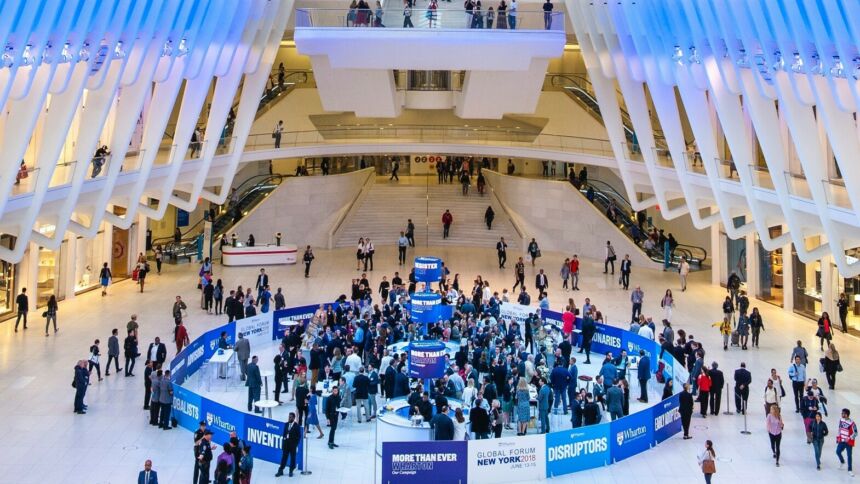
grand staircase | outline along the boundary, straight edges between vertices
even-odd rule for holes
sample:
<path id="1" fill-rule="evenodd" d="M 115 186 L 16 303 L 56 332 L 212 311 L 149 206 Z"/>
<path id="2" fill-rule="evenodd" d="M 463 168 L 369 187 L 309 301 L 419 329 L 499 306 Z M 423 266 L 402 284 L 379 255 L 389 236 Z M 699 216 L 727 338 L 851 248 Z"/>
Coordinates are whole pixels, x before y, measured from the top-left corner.
<path id="1" fill-rule="evenodd" d="M 390 182 L 384 177 L 380 177 L 357 207 L 353 211 L 338 234 L 335 243 L 336 247 L 354 247 L 360 237 L 370 237 L 375 245 L 396 245 L 400 231 L 405 231 L 407 220 L 411 218 L 416 227 L 415 234 L 416 246 L 460 246 L 493 247 L 500 237 L 505 237 L 511 250 L 520 246 L 516 233 L 506 215 L 494 204 L 496 215 L 492 230 L 488 230 L 484 222 L 484 214 L 491 201 L 490 194 L 479 195 L 473 185 L 469 196 L 462 196 L 460 184 L 436 184 L 434 176 L 430 185 Z M 454 218 L 449 239 L 443 239 L 442 215 L 446 209 L 451 211 Z"/>

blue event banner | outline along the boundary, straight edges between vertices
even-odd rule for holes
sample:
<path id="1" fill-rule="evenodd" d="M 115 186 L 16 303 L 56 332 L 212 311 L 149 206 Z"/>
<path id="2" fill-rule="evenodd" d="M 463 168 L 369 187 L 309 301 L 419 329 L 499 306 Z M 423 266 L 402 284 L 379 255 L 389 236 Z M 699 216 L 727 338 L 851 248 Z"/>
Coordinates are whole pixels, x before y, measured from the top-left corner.
<path id="1" fill-rule="evenodd" d="M 446 347 L 444 343 L 436 341 L 413 341 L 407 346 L 408 356 L 408 374 L 410 378 L 416 378 L 425 379 L 441 377 L 445 373 L 447 360 L 446 359 Z"/>
<path id="2" fill-rule="evenodd" d="M 270 462 L 279 463 L 282 455 L 283 434 L 285 423 L 251 414 L 244 414 L 244 432 L 239 432 L 240 438 L 252 446 L 252 451 L 254 458 L 261 459 Z M 300 440 L 296 456 L 299 470 L 303 469 L 304 438 L 302 429 L 300 427 Z"/>
<path id="3" fill-rule="evenodd" d="M 595 324 L 596 329 L 592 341 L 591 349 L 592 353 L 604 354 L 611 351 L 614 356 L 620 355 L 620 352 L 623 347 L 623 341 L 626 331 L 620 328 L 603 324 Z"/>
<path id="4" fill-rule="evenodd" d="M 675 394 L 652 407 L 654 437 L 655 443 L 659 444 L 676 434 L 681 432 L 682 428 L 679 410 L 679 394 Z"/>
<path id="5" fill-rule="evenodd" d="M 640 350 L 643 350 L 646 356 L 648 356 L 650 364 L 650 373 L 654 373 L 657 369 L 658 365 L 659 345 L 654 341 L 643 337 L 629 331 L 623 331 L 622 342 L 622 347 L 627 351 L 629 356 L 634 356 L 639 357 Z"/>
<path id="6" fill-rule="evenodd" d="M 202 402 L 201 396 L 188 389 L 176 384 L 173 387 L 173 410 L 172 415 L 178 422 L 179 426 L 191 431 L 197 431 L 202 414 L 201 412 Z"/>
<path id="7" fill-rule="evenodd" d="M 229 440 L 229 436 L 230 432 L 236 432 L 237 436 L 243 433 L 245 413 L 225 405 L 201 397 L 201 412 L 203 416 L 202 420 L 207 421 L 207 428 L 213 432 L 213 442 L 220 446 Z"/>
<path id="8" fill-rule="evenodd" d="M 414 274 L 416 282 L 435 283 L 440 281 L 442 277 L 443 267 L 441 259 L 433 257 L 416 257 L 414 261 Z"/>
<path id="9" fill-rule="evenodd" d="M 610 424 L 604 424 L 587 426 L 546 434 L 547 465 L 546 470 L 546 477 L 550 478 L 561 475 L 604 466 L 610 463 Z"/>
<path id="10" fill-rule="evenodd" d="M 621 461 L 651 448 L 654 442 L 653 421 L 653 414 L 650 409 L 635 413 L 609 423 L 610 429 L 611 456 L 613 462 Z"/>
<path id="11" fill-rule="evenodd" d="M 428 441 L 424 442 L 382 442 L 382 484 L 424 484 L 430 482 L 437 484 L 463 484 L 467 483 L 468 465 L 467 441 Z"/>
<path id="12" fill-rule="evenodd" d="M 410 303 L 410 313 L 413 321 L 425 324 L 430 324 L 438 322 L 441 314 L 441 295 L 431 292 L 420 292 L 412 295 Z"/>
<path id="13" fill-rule="evenodd" d="M 306 325 L 306 321 L 311 320 L 316 310 L 319 308 L 320 304 L 308 305 L 282 309 L 274 311 L 272 329 L 273 332 L 272 337 L 273 340 L 278 340 L 284 337 L 286 327 L 281 324 L 290 321 L 298 321 Z"/>

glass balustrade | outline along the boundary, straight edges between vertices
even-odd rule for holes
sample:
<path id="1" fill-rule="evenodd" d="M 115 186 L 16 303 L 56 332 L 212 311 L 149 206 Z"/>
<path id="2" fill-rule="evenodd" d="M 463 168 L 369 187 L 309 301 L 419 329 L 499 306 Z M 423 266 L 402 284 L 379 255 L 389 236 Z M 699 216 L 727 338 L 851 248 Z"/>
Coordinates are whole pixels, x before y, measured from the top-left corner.
<path id="1" fill-rule="evenodd" d="M 821 181 L 826 200 L 829 205 L 843 209 L 852 210 L 853 208 L 846 189 L 843 183 L 840 182 L 834 183 L 834 181 L 825 179 Z"/>
<path id="2" fill-rule="evenodd" d="M 705 169 L 704 162 L 702 158 L 700 153 L 696 151 L 686 151 L 685 154 L 685 165 L 688 173 L 694 173 L 703 175 L 707 174 Z"/>
<path id="3" fill-rule="evenodd" d="M 734 160 L 727 160 L 718 158 L 714 158 L 715 170 L 719 178 L 736 181 L 740 182 L 740 180 L 736 164 Z"/>
<path id="4" fill-rule="evenodd" d="M 565 31 L 565 21 L 563 12 L 545 12 L 541 10 L 528 10 L 518 9 L 514 15 L 508 7 L 504 16 L 495 10 L 467 10 L 442 6 L 431 8 L 429 3 L 420 7 L 416 6 L 408 10 L 399 7 L 380 9 L 348 9 L 301 8 L 296 10 L 296 28 L 374 28 L 462 30 L 528 31 Z"/>
<path id="5" fill-rule="evenodd" d="M 774 186 L 773 179 L 770 172 L 767 167 L 763 167 L 758 165 L 748 165 L 750 176 L 753 186 L 773 190 Z"/>
<path id="6" fill-rule="evenodd" d="M 658 166 L 670 168 L 674 168 L 674 164 L 672 160 L 672 156 L 671 152 L 667 149 L 659 148 L 653 148 L 652 150 L 656 161 Z"/>
<path id="7" fill-rule="evenodd" d="M 792 195 L 808 199 L 812 199 L 811 193 L 808 182 L 803 174 L 797 174 L 786 171 L 783 174 L 789 194 Z"/>

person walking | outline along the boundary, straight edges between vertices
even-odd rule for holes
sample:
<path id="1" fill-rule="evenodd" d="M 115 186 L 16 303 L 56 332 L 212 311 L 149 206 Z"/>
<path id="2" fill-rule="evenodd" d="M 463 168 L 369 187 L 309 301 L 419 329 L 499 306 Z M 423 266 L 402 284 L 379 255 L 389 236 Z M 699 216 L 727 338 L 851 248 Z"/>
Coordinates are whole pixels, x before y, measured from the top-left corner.
<path id="1" fill-rule="evenodd" d="M 813 447 L 817 470 L 821 470 L 821 455 L 824 443 L 824 438 L 830 433 L 826 423 L 823 420 L 820 412 L 815 412 L 814 419 L 809 426 L 809 433 L 811 437 L 811 442 Z"/>
<path id="2" fill-rule="evenodd" d="M 524 289 L 525 270 L 525 266 L 522 257 L 519 257 L 517 262 L 515 265 L 515 283 L 512 288 L 512 291 L 515 291 L 518 286 Z"/>
<path id="3" fill-rule="evenodd" d="M 102 292 L 101 294 L 103 297 L 107 295 L 107 289 L 110 284 L 112 277 L 112 275 L 107 262 L 104 262 L 99 275 L 100 284 L 102 287 Z"/>
<path id="4" fill-rule="evenodd" d="M 711 484 L 712 474 L 716 473 L 715 461 L 716 455 L 714 450 L 712 440 L 706 440 L 705 444 L 705 448 L 702 453 L 698 457 L 698 462 L 703 473 L 706 484 Z"/>
<path id="5" fill-rule="evenodd" d="M 850 305 L 846 294 L 842 292 L 839 297 L 837 301 L 838 314 L 840 319 L 841 327 L 843 333 L 847 333 L 848 326 L 847 323 L 847 318 L 849 306 Z"/>
<path id="6" fill-rule="evenodd" d="M 566 258 L 563 263 L 559 272 L 559 275 L 562 281 L 562 288 L 565 292 L 569 290 L 570 268 L 570 259 Z"/>
<path id="7" fill-rule="evenodd" d="M 499 265 L 499 269 L 503 269 L 506 262 L 507 257 L 506 253 L 507 249 L 507 244 L 505 241 L 504 237 L 501 237 L 499 241 L 497 242 L 496 247 Z"/>
<path id="8" fill-rule="evenodd" d="M 17 309 L 17 315 L 15 325 L 15 332 L 19 332 L 18 331 L 19 324 L 23 317 L 24 326 L 24 330 L 28 329 L 27 328 L 27 314 L 29 310 L 29 301 L 28 297 L 26 293 L 26 288 L 22 288 L 20 294 L 16 298 L 15 304 Z"/>
<path id="9" fill-rule="evenodd" d="M 186 328 L 184 325 L 182 319 L 176 321 L 174 331 L 174 338 L 177 350 L 176 352 L 177 354 L 185 347 L 190 344 L 190 339 Z"/>
<path id="10" fill-rule="evenodd" d="M 604 271 L 606 275 L 611 265 L 611 274 L 614 274 L 614 262 L 617 258 L 615 251 L 611 243 L 611 241 L 607 241 L 606 244 L 605 250 Z"/>
<path id="11" fill-rule="evenodd" d="M 398 264 L 403 266 L 406 262 L 406 252 L 409 245 L 408 239 L 402 230 L 398 239 Z"/>
<path id="12" fill-rule="evenodd" d="M 580 263 L 577 255 L 575 254 L 572 259 L 570 263 L 570 267 L 571 287 L 572 290 L 579 290 L 578 286 L 579 274 L 579 269 Z"/>
<path id="13" fill-rule="evenodd" d="M 781 416 L 780 406 L 774 404 L 770 409 L 770 411 L 766 418 L 766 426 L 769 436 L 771 448 L 776 466 L 780 466 L 779 460 L 781 455 L 780 448 L 782 434 L 784 427 L 784 423 Z"/>
<path id="14" fill-rule="evenodd" d="M 532 238 L 529 244 L 528 243 L 527 251 L 530 256 L 532 265 L 534 267 L 537 258 L 541 257 L 541 252 L 539 247 L 535 239 L 536 238 Z"/>
<path id="15" fill-rule="evenodd" d="M 411 5 L 409 3 L 405 3 L 403 11 L 403 24 L 402 28 L 415 28 L 411 21 L 412 11 Z"/>
<path id="16" fill-rule="evenodd" d="M 415 226 L 412 219 L 407 219 L 407 226 L 405 234 L 409 242 L 410 247 L 415 247 L 415 240 L 414 238 Z"/>
<path id="17" fill-rule="evenodd" d="M 620 268 L 621 276 L 619 282 L 624 290 L 629 290 L 629 285 L 631 269 L 631 261 L 629 257 L 629 254 L 625 254 L 624 258 L 621 263 Z"/>
<path id="18" fill-rule="evenodd" d="M 297 466 L 297 450 L 301 435 L 300 425 L 296 421 L 296 414 L 293 412 L 289 412 L 288 421 L 284 424 L 284 428 L 282 436 L 282 454 L 279 467 L 274 477 L 282 477 L 284 469 L 289 461 L 289 477 L 292 477 L 294 471 Z"/>
<path id="19" fill-rule="evenodd" d="M 120 353 L 118 335 L 118 328 L 113 328 L 111 334 L 108 340 L 108 363 L 107 361 L 105 376 L 109 376 L 110 374 L 111 361 L 113 361 L 115 368 L 115 373 L 119 374 L 120 370 L 118 359 Z"/>
<path id="20" fill-rule="evenodd" d="M 632 311 L 631 322 L 637 322 L 638 318 L 641 314 L 642 305 L 644 300 L 644 292 L 638 284 L 631 294 L 630 298 L 632 305 Z"/>
<path id="21" fill-rule="evenodd" d="M 773 379 L 768 379 L 764 392 L 764 409 L 766 415 L 770 413 L 770 408 L 773 406 L 778 406 L 780 402 L 781 396 L 779 388 L 776 387 Z"/>
<path id="22" fill-rule="evenodd" d="M 850 410 L 846 408 L 842 408 L 841 417 L 838 426 L 836 440 L 837 443 L 836 454 L 840 462 L 840 469 L 842 469 L 845 463 L 843 456 L 843 452 L 847 452 L 847 457 L 848 471 L 850 476 L 854 478 L 852 457 L 853 449 L 857 435 L 857 426 L 850 418 Z"/>
<path id="23" fill-rule="evenodd" d="M 752 346 L 759 348 L 759 342 L 760 332 L 764 331 L 763 323 L 761 315 L 758 308 L 753 308 L 752 312 L 749 317 L 748 320 L 752 336 Z"/>
<path id="24" fill-rule="evenodd" d="M 248 395 L 247 412 L 262 413 L 262 410 L 258 410 L 254 408 L 254 403 L 260 400 L 262 384 L 263 384 L 259 368 L 257 364 L 258 360 L 256 355 L 251 358 L 251 363 L 247 365 L 247 376 L 246 385 L 248 388 Z"/>
<path id="25" fill-rule="evenodd" d="M 311 246 L 307 244 L 303 257 L 303 261 L 305 265 L 304 276 L 305 278 L 309 278 L 309 274 L 312 263 L 315 257 L 314 256 Z"/>
<path id="26" fill-rule="evenodd" d="M 365 239 L 364 251 L 363 264 L 363 270 L 368 272 L 368 263 L 369 265 L 369 270 L 372 271 L 374 267 L 373 262 L 373 257 L 375 253 L 375 247 L 369 237 Z"/>
<path id="27" fill-rule="evenodd" d="M 443 239 L 447 239 L 449 237 L 451 224 L 453 223 L 453 216 L 447 208 L 442 216 L 443 232 Z"/>
<path id="28" fill-rule="evenodd" d="M 101 375 L 100 366 L 100 351 L 99 346 L 100 342 L 99 339 L 95 339 L 94 343 L 90 348 L 90 354 L 88 362 L 88 373 L 92 371 L 93 367 L 95 367 L 97 371 L 98 381 L 102 381 L 103 379 Z"/>
<path id="29" fill-rule="evenodd" d="M 832 323 L 827 312 L 823 312 L 821 316 L 818 321 L 818 329 L 816 335 L 820 341 L 820 347 L 821 351 L 824 351 L 824 341 L 826 340 L 829 344 L 832 339 Z M 26 330 L 26 323 L 25 328 Z"/>
<path id="30" fill-rule="evenodd" d="M 674 300 L 673 295 L 671 289 L 667 289 L 664 296 L 661 300 L 661 307 L 664 313 L 664 320 L 671 322 L 672 314 L 674 306 Z"/>
<path id="31" fill-rule="evenodd" d="M 803 392 L 806 380 L 806 365 L 803 364 L 799 356 L 795 356 L 794 362 L 788 367 L 788 376 L 792 383 L 793 397 L 796 408 L 796 413 L 800 413 L 800 402 L 803 397 Z"/>
<path id="32" fill-rule="evenodd" d="M 56 298 L 56 296 L 52 294 L 49 299 L 46 305 L 46 309 L 44 313 L 46 319 L 45 332 L 45 336 L 48 337 L 49 335 L 48 331 L 51 323 L 53 322 L 54 333 L 58 332 L 57 325 L 57 318 L 58 304 Z"/>
<path id="33" fill-rule="evenodd" d="M 820 362 L 823 367 L 829 389 L 834 390 L 836 382 L 836 373 L 842 370 L 842 365 L 840 361 L 840 356 L 833 343 L 830 343 L 823 358 L 821 358 Z"/>
<path id="34" fill-rule="evenodd" d="M 133 371 L 136 359 L 139 354 L 138 347 L 138 341 L 136 335 L 136 330 L 132 329 L 128 329 L 128 334 L 124 341 L 124 352 L 125 360 L 124 369 L 125 377 L 134 376 Z"/>
<path id="35" fill-rule="evenodd" d="M 686 291 L 687 285 L 687 278 L 690 269 L 689 264 L 686 259 L 686 257 L 682 257 L 679 266 L 679 273 L 680 285 L 682 292 Z"/>
<path id="36" fill-rule="evenodd" d="M 679 413 L 681 417 L 683 432 L 683 439 L 687 440 L 693 438 L 689 434 L 690 423 L 694 407 L 694 399 L 692 393 L 690 392 L 691 388 L 689 383 L 683 383 L 683 390 L 679 395 Z"/>
<path id="37" fill-rule="evenodd" d="M 243 333 L 239 332 L 237 335 L 237 340 L 234 346 L 234 348 L 241 372 L 240 380 L 245 381 L 248 373 L 248 363 L 250 356 L 251 349 L 249 340 L 245 338 Z"/>
<path id="38" fill-rule="evenodd" d="M 330 426 L 328 445 L 329 449 L 333 449 L 339 446 L 334 443 L 339 417 L 340 418 L 338 410 L 340 408 L 341 400 L 338 387 L 334 387 L 332 390 L 332 394 L 325 400 L 325 414 Z"/>

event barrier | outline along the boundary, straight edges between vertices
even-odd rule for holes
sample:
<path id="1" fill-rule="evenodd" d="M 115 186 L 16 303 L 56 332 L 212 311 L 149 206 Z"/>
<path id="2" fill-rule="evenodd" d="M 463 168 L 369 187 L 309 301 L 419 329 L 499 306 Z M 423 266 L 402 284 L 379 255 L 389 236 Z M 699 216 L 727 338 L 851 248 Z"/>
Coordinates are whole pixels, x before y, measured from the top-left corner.
<path id="1" fill-rule="evenodd" d="M 383 442 L 382 447 L 382 482 L 460 482 L 491 483 L 535 480 L 536 475 L 547 478 L 598 467 L 629 458 L 662 442 L 681 430 L 678 393 L 651 407 L 613 422 L 537 435 L 457 442 Z M 207 398 L 182 385 L 216 353 L 221 334 L 226 333 L 228 344 L 233 344 L 239 331 L 251 342 L 252 348 L 265 346 L 283 337 L 286 321 L 309 321 L 319 304 L 282 309 L 231 322 L 205 332 L 175 356 L 170 364 L 171 379 L 174 384 L 173 416 L 181 427 L 194 431 L 204 419 L 213 433 L 213 440 L 219 445 L 228 440 L 231 431 L 253 446 L 253 457 L 274 463 L 280 462 L 284 422 L 240 411 Z M 656 343 L 623 329 L 598 323 L 592 346 L 593 353 L 619 352 L 622 348 L 635 357 L 641 348 L 650 357 L 652 374 L 657 370 L 659 360 L 664 363 L 666 377 L 675 379 L 675 389 L 679 392 L 688 377 L 687 370 L 668 353 L 659 358 L 660 348 Z M 529 313 L 539 313 L 544 322 L 561 328 L 561 313 L 528 306 L 506 303 L 501 306 L 501 317 L 524 322 Z M 304 435 L 297 451 L 299 469 L 303 469 Z M 577 317 L 576 326 L 581 327 L 582 319 Z"/>
<path id="2" fill-rule="evenodd" d="M 631 457 L 655 446 L 681 431 L 678 393 L 650 407 L 614 421 L 544 434 L 463 441 L 387 442 L 382 443 L 382 483 L 422 483 L 426 482 L 449 483 L 494 483 L 528 481 L 559 476 L 608 465 Z M 622 348 L 637 357 L 641 348 L 649 357 L 652 375 L 659 367 L 659 361 L 664 362 L 664 376 L 674 379 L 674 388 L 679 392 L 689 376 L 686 370 L 667 352 L 660 357 L 660 348 L 657 343 L 620 328 L 597 323 L 591 351 L 597 355 L 612 351 L 616 356 Z M 560 328 L 562 324 L 561 313 L 528 306 L 505 303 L 500 309 L 501 318 L 518 320 L 521 326 L 530 313 L 539 313 L 544 322 Z M 576 327 L 581 328 L 582 318 L 577 318 Z"/>
<path id="3" fill-rule="evenodd" d="M 250 342 L 252 348 L 262 347 L 282 338 L 284 334 L 282 322 L 310 320 L 319 305 L 308 305 L 265 313 L 228 323 L 208 331 L 194 340 L 171 360 L 170 367 L 174 391 L 173 406 L 173 417 L 180 426 L 193 432 L 198 429 L 199 421 L 206 421 L 209 429 L 213 432 L 213 441 L 219 445 L 229 440 L 229 434 L 235 431 L 238 437 L 251 445 L 254 458 L 280 464 L 284 422 L 240 411 L 200 395 L 182 384 L 198 371 L 218 351 L 218 342 L 222 333 L 226 333 L 228 344 L 233 345 L 240 331 Z M 304 439 L 302 434 L 297 452 L 298 468 L 303 471 Z"/>

